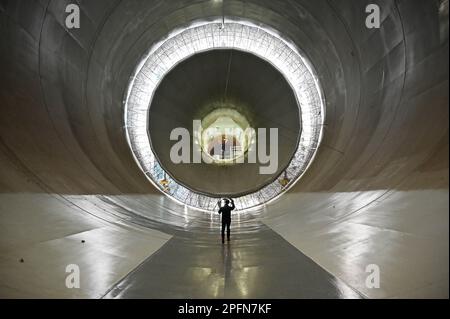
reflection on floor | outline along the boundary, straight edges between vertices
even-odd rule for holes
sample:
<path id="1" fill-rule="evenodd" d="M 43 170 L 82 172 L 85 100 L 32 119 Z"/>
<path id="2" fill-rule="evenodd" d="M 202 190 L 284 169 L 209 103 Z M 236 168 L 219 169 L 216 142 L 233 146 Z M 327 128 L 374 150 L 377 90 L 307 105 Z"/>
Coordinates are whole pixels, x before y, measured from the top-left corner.
<path id="1" fill-rule="evenodd" d="M 194 228 L 187 236 L 175 236 L 160 249 L 116 285 L 106 294 L 104 298 L 361 298 L 362 296 L 344 283 L 327 272 L 266 226 L 259 224 L 259 230 L 254 232 L 238 233 L 229 242 L 222 246 L 218 232 L 196 232 Z"/>

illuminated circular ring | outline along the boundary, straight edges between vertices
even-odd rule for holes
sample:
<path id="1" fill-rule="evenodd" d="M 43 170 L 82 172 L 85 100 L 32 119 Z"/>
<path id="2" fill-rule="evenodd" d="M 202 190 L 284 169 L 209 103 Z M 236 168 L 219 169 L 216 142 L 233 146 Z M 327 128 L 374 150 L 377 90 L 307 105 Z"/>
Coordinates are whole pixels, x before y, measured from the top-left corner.
<path id="1" fill-rule="evenodd" d="M 156 159 L 151 147 L 148 134 L 149 110 L 153 96 L 159 84 L 168 72 L 181 62 L 198 53 L 216 49 L 235 49 L 253 54 L 272 64 L 286 79 L 294 91 L 300 110 L 302 129 L 297 150 L 287 168 L 278 178 L 258 191 L 234 199 L 238 211 L 256 208 L 276 199 L 298 181 L 312 162 L 322 138 L 322 132 L 325 115 L 324 101 L 320 85 L 311 65 L 294 45 L 272 29 L 241 20 L 229 20 L 225 22 L 221 21 L 198 22 L 169 34 L 165 39 L 155 44 L 140 62 L 130 80 L 125 101 L 124 114 L 127 139 L 135 160 L 152 184 L 172 199 L 189 207 L 209 212 L 216 209 L 217 198 L 197 193 L 181 185 L 167 174 Z"/>

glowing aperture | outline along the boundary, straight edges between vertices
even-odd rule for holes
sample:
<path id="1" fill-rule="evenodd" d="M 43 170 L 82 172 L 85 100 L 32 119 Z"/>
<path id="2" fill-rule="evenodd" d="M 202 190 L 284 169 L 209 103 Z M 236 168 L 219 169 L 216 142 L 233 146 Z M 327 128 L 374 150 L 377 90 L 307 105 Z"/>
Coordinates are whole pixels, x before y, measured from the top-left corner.
<path id="1" fill-rule="evenodd" d="M 203 118 L 201 130 L 195 134 L 203 152 L 203 153 L 210 157 L 213 163 L 220 164 L 234 164 L 244 157 L 254 136 L 254 130 L 252 130 L 246 118 L 238 112 L 229 108 L 220 108 L 213 111 Z"/>

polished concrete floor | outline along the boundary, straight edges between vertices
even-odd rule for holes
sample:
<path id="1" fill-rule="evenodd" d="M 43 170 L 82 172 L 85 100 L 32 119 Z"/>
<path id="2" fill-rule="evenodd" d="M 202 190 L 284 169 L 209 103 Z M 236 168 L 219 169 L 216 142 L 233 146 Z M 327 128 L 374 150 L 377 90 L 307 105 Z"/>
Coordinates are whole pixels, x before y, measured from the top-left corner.
<path id="1" fill-rule="evenodd" d="M 363 296 L 326 271 L 266 226 L 260 225 L 258 231 L 233 235 L 230 242 L 221 245 L 219 232 L 190 232 L 188 236 L 175 236 L 116 285 L 106 294 L 104 298 L 359 298 Z"/>

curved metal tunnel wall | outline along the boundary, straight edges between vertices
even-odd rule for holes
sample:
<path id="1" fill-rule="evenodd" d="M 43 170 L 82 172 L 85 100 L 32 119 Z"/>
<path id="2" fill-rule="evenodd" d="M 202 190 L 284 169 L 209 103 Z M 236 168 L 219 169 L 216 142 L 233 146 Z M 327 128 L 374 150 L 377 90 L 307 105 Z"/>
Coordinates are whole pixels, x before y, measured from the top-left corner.
<path id="1" fill-rule="evenodd" d="M 250 54 L 237 51 L 221 50 L 214 50 L 202 54 L 198 54 L 180 64 L 169 73 L 160 84 L 153 97 L 150 109 L 148 133 L 155 154 L 160 154 L 159 161 L 168 173 L 176 177 L 179 183 L 184 183 L 190 189 L 209 194 L 214 197 L 225 196 L 236 196 L 241 193 L 248 193 L 257 191 L 274 180 L 285 170 L 296 151 L 301 130 L 299 111 L 294 93 L 282 74 L 267 62 Z M 219 103 L 230 103 L 233 108 L 246 115 L 252 128 L 277 128 L 279 141 L 278 150 L 278 170 L 273 174 L 259 174 L 259 166 L 246 163 L 224 167 L 216 165 L 198 165 L 198 163 L 174 164 L 169 157 L 172 144 L 166 142 L 173 129 L 180 127 L 191 128 L 193 119 L 202 119 Z M 224 86 L 228 90 L 224 97 Z M 194 142 L 191 138 L 191 150 Z M 209 178 L 198 178 L 205 175 Z"/>
<path id="2" fill-rule="evenodd" d="M 153 188 L 134 162 L 125 138 L 123 123 L 123 98 L 128 81 L 138 60 L 152 44 L 174 29 L 198 19 L 226 16 L 246 18 L 278 29 L 302 49 L 315 67 L 322 85 L 327 103 L 327 115 L 323 141 L 316 158 L 304 177 L 281 199 L 260 211 L 240 216 L 235 231 L 242 238 L 233 254 L 238 266 L 249 262 L 237 252 L 251 253 L 252 246 L 269 244 L 252 242 L 252 236 L 262 229 L 271 229 L 331 274 L 365 297 L 448 297 L 448 1 L 373 1 L 381 7 L 381 29 L 364 28 L 366 1 L 225 1 L 223 10 L 221 1 L 78 1 L 81 11 L 81 29 L 66 29 L 65 22 L 67 1 L 31 1 L 3 1 L 0 5 L 1 28 L 0 149 L 0 297 L 102 297 L 122 278 L 171 238 L 186 238 L 183 244 L 204 247 L 217 230 L 218 219 L 176 205 Z M 64 286 L 66 264 L 78 263 L 83 270 L 82 289 L 70 290 Z M 377 264 L 381 270 L 381 288 L 372 290 L 365 286 L 367 264 Z M 206 273 L 191 285 L 213 280 Z M 241 297 L 255 296 L 250 288 Z M 259 263 L 257 255 L 252 255 L 252 263 Z M 189 290 L 177 296 L 190 297 Z"/>

